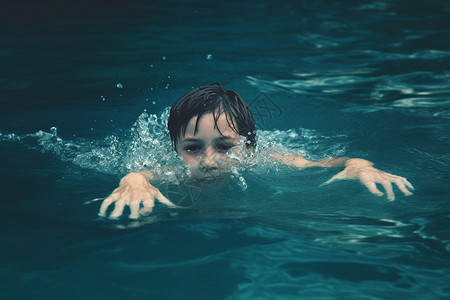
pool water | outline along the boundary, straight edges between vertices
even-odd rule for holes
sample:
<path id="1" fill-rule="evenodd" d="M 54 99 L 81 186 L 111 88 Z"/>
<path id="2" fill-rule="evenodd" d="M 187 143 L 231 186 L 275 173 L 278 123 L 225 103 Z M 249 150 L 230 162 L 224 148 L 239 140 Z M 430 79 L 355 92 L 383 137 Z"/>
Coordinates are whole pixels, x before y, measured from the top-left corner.
<path id="1" fill-rule="evenodd" d="M 445 1 L 274 1 L 218 3 L 205 1 L 97 1 L 8 3 L 0 14 L 0 168 L 2 199 L 1 219 L 0 292 L 1 299 L 408 299 L 450 299 L 450 147 L 450 29 L 448 24 L 450 5 Z M 131 221 L 126 214 L 118 220 L 97 217 L 100 201 L 91 200 L 107 196 L 125 173 L 149 165 L 157 169 L 164 165 L 181 166 L 180 160 L 171 152 L 166 133 L 167 110 L 174 101 L 192 88 L 216 82 L 239 93 L 250 104 L 257 122 L 259 147 L 270 146 L 315 160 L 342 156 L 366 158 L 386 172 L 406 177 L 415 187 L 414 195 L 406 197 L 397 189 L 395 202 L 372 195 L 357 181 L 342 181 L 320 186 L 341 169 L 294 169 L 269 163 L 234 170 L 228 183 L 207 188 L 191 187 L 187 181 L 159 181 L 158 188 L 170 198 L 185 202 L 186 209 L 173 210 L 157 204 L 152 215 Z"/>

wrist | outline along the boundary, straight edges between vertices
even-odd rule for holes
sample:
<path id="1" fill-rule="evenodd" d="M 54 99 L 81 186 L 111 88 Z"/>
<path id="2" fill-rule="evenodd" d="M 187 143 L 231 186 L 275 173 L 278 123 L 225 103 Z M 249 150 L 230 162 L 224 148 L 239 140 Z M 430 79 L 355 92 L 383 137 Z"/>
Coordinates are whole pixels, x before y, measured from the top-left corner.
<path id="1" fill-rule="evenodd" d="M 358 158 L 350 158 L 345 161 L 345 165 L 346 167 L 351 166 L 357 166 L 362 167 L 373 166 L 373 163 L 367 160 Z"/>
<path id="2" fill-rule="evenodd" d="M 133 172 L 126 175 L 121 179 L 120 184 L 129 184 L 133 185 L 137 184 L 148 183 L 148 182 L 145 176 L 139 172 Z"/>

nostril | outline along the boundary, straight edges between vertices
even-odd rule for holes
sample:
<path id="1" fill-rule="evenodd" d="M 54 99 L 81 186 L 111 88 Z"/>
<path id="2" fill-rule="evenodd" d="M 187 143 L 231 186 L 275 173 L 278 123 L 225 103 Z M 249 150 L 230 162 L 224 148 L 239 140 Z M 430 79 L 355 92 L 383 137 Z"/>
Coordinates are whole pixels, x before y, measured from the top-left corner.
<path id="1" fill-rule="evenodd" d="M 220 169 L 216 166 L 204 166 L 200 168 L 201 172 L 206 173 L 217 173 L 219 170 Z"/>

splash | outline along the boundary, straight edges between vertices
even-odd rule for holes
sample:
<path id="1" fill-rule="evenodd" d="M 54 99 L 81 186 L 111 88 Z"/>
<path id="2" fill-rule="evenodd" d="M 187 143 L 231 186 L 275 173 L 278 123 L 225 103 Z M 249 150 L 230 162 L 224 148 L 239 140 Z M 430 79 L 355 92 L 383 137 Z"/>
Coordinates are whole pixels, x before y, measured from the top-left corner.
<path id="1" fill-rule="evenodd" d="M 170 161 L 173 164 L 180 161 L 171 150 L 171 144 L 167 134 L 166 126 L 169 112 L 167 108 L 160 116 L 149 114 L 145 111 L 140 115 L 129 131 L 121 135 L 111 135 L 99 140 L 78 139 L 72 140 L 65 140 L 58 136 L 56 127 L 52 127 L 49 132 L 41 130 L 35 133 L 21 135 L 17 135 L 13 133 L 5 134 L 0 133 L 0 141 L 20 142 L 33 150 L 38 150 L 44 153 L 51 153 L 55 155 L 62 161 L 72 163 L 83 168 L 95 170 L 106 174 L 117 175 L 121 176 L 129 172 L 141 170 L 146 167 L 150 167 L 158 171 L 162 165 Z"/>
<path id="2" fill-rule="evenodd" d="M 172 148 L 167 126 L 170 108 L 166 109 L 158 115 L 149 114 L 145 111 L 139 116 L 131 128 L 122 135 L 110 135 L 102 139 L 94 140 L 83 139 L 65 140 L 58 136 L 57 128 L 52 127 L 49 132 L 41 130 L 35 133 L 19 135 L 13 133 L 5 134 L 0 133 L 0 141 L 19 142 L 34 150 L 38 150 L 44 153 L 51 153 L 58 157 L 61 161 L 70 162 L 77 166 L 107 174 L 122 176 L 130 172 L 148 168 L 163 180 L 171 182 L 179 182 L 180 172 L 189 175 L 189 170 L 185 168 L 180 158 Z M 330 157 L 342 156 L 345 152 L 345 135 L 331 137 L 322 135 L 312 130 L 301 128 L 300 129 L 261 131 L 257 132 L 257 147 L 252 151 L 246 151 L 246 138 L 242 138 L 238 146 L 227 157 L 235 163 L 230 169 L 230 176 L 243 190 L 247 189 L 246 172 L 250 167 L 255 174 L 264 175 L 268 171 L 278 168 L 276 160 L 270 158 L 271 154 L 276 153 L 296 154 L 311 160 L 318 160 Z"/>

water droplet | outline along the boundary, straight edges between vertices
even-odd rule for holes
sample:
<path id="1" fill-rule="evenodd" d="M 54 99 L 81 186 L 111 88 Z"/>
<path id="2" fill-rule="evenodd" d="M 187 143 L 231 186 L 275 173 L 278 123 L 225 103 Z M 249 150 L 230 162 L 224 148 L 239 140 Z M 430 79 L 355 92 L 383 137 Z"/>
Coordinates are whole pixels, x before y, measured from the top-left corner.
<path id="1" fill-rule="evenodd" d="M 162 60 L 166 60 L 166 57 L 164 56 L 163 55 Z"/>
<path id="2" fill-rule="evenodd" d="M 57 134 L 57 128 L 55 127 L 51 127 L 50 130 L 55 137 Z"/>

